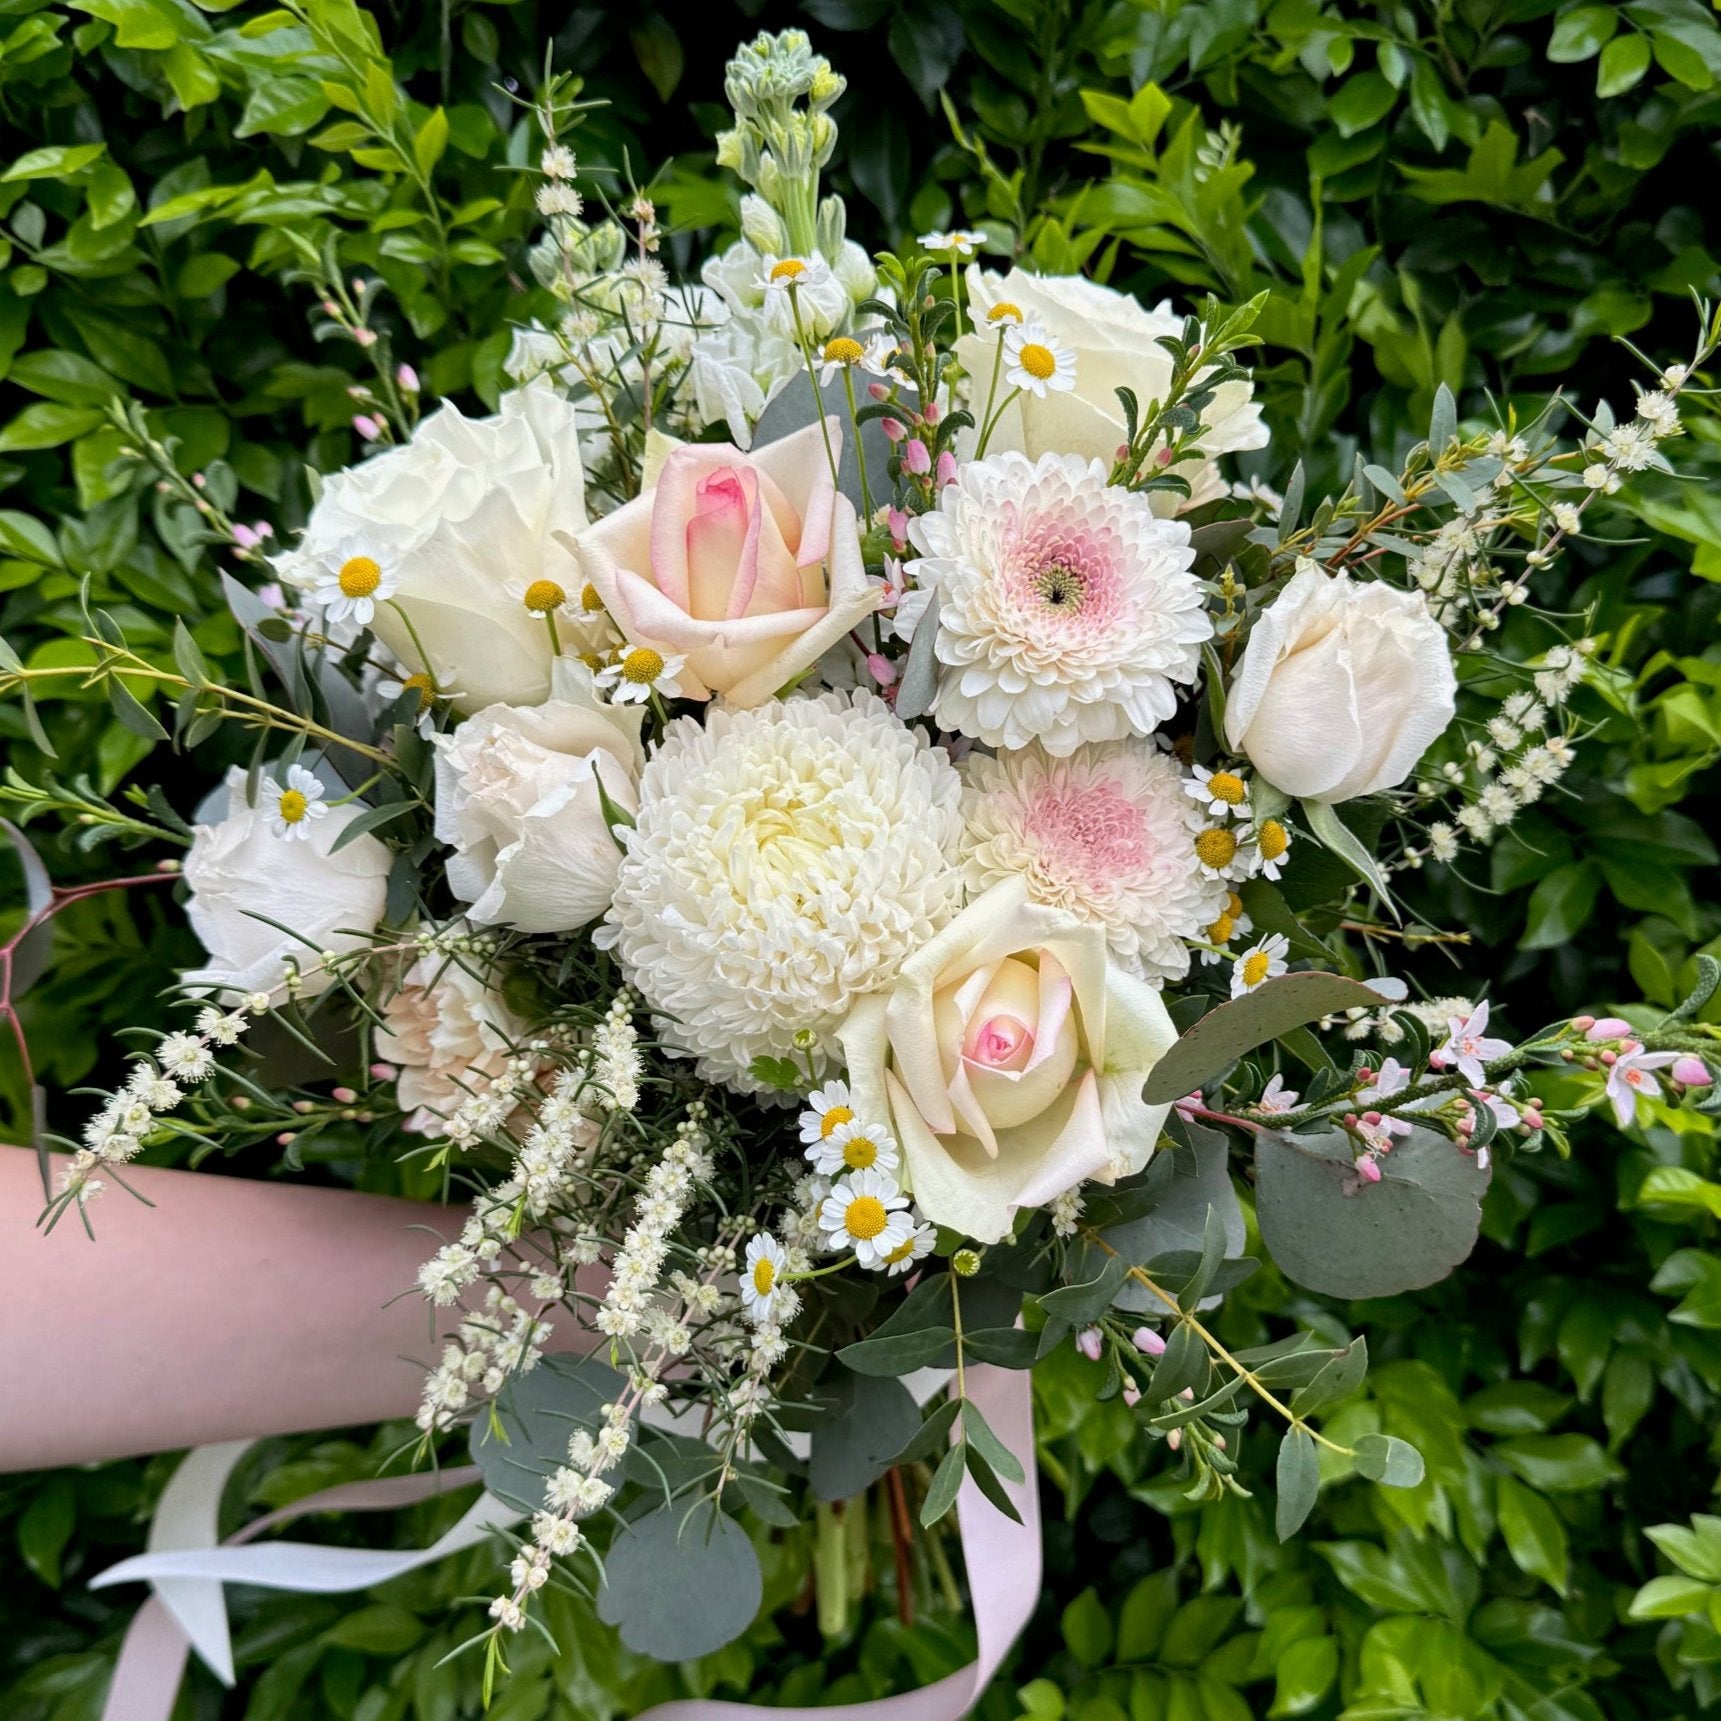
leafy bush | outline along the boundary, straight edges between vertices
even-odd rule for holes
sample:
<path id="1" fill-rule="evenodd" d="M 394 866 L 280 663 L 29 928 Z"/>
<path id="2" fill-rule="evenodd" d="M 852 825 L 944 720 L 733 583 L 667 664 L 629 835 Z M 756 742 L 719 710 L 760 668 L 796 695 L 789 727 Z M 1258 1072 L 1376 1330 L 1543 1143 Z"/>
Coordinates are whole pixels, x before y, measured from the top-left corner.
<path id="1" fill-rule="evenodd" d="M 659 203 L 684 228 L 728 225 L 734 205 L 708 172 L 721 53 L 750 29 L 797 20 L 791 5 L 721 9 L 679 37 L 675 12 L 534 6 L 404 9 L 394 27 L 332 0 L 199 12 L 168 0 L 13 6 L 0 27 L 0 79 L 10 123 L 0 202 L 8 248 L 0 281 L 0 631 L 34 662 L 79 663 L 80 582 L 166 661 L 176 616 L 217 663 L 239 652 L 200 532 L 197 499 L 289 532 L 308 500 L 302 458 L 332 468 L 355 454 L 353 417 L 409 363 L 427 395 L 494 396 L 511 320 L 532 315 L 525 130 L 504 86 L 536 84 L 545 43 L 603 99 L 580 133 L 582 163 L 643 175 L 668 154 Z M 1689 345 L 1688 292 L 1721 290 L 1721 217 L 1709 192 L 1721 98 L 1721 30 L 1699 0 L 1637 0 L 1622 6 L 1483 0 L 1367 5 L 1295 0 L 1165 0 L 1135 9 L 1075 0 L 810 0 L 799 17 L 845 65 L 850 231 L 885 239 L 956 219 L 1015 232 L 1040 267 L 1088 270 L 1145 295 L 1267 296 L 1261 389 L 1276 436 L 1257 476 L 1282 488 L 1297 456 L 1318 486 L 1346 477 L 1357 448 L 1415 441 L 1443 383 L 1478 421 L 1556 383 L 1584 410 L 1642 374 L 1620 340 L 1663 360 Z M 1340 1344 L 1365 1315 L 1376 1349 L 1367 1393 L 1334 1412 L 1335 1433 L 1402 1432 L 1429 1460 L 1415 1490 L 1326 1490 L 1302 1540 L 1282 1547 L 1257 1500 L 1192 1507 L 1072 1350 L 1038 1380 L 1048 1525 L 1048 1599 L 988 1713 L 1094 1721 L 1283 1716 L 1673 1717 L 1721 1695 L 1714 1521 L 1702 1518 L 1721 1383 L 1721 1191 L 1711 1124 L 1687 1111 L 1501 1168 L 1477 1256 L 1443 1287 L 1355 1309 L 1305 1296 L 1268 1271 L 1232 1294 L 1215 1330 L 1235 1349 L 1275 1336 L 1291 1313 Z M 1427 871 L 1411 896 L 1419 927 L 1461 929 L 1469 943 L 1405 940 L 1405 963 L 1436 991 L 1490 991 L 1521 1027 L 1584 1005 L 1678 1002 L 1721 932 L 1706 806 L 1721 753 L 1721 491 L 1645 480 L 1562 565 L 1558 595 L 1599 651 L 1577 706 L 1594 727 L 1568 797 L 1521 815 L 1483 863 Z M 0 1599 L 0 1709 L 23 1720 L 94 1716 L 129 1598 L 86 1593 L 87 1576 L 141 1541 L 141 1518 L 169 1466 L 156 1461 L 0 1483 L 0 1527 L 31 1572 Z M 258 1600 L 241 1631 L 242 1693 L 223 1702 L 199 1675 L 197 1713 L 440 1716 L 473 1711 L 418 1619 L 473 1588 L 456 1561 L 339 1611 L 298 1597 Z M 22 1009 L 53 1086 L 83 1079 L 179 956 L 145 890 L 96 897 L 59 919 L 52 965 Z M 768 1666 L 784 1702 L 842 1675 L 848 1695 L 935 1676 L 963 1658 L 959 1631 L 867 1619 L 824 1644 L 804 1620 L 787 1646 L 769 1623 L 694 1680 L 735 1692 Z M 582 1624 L 583 1662 L 515 1681 L 520 1713 L 626 1713 L 668 1690 Z M 103 701 L 71 695 L 42 706 L 62 781 L 114 793 L 152 746 Z M 234 1511 L 367 1473 L 384 1446 L 332 1437 L 270 1443 L 242 1476 Z M 114 397 L 167 439 L 186 484 L 168 492 L 112 463 Z M 113 872 L 97 823 L 57 846 L 35 830 L 57 879 Z M 375 281 L 372 347 L 329 333 L 316 304 Z M 1691 425 L 1705 472 L 1721 464 L 1714 418 Z M 28 1129 L 29 1093 L 5 1068 L 12 1131 Z M 426 1511 L 396 1526 L 402 1541 L 436 1533 Z M 205 785 L 186 776 L 172 798 L 188 813 Z M 1243 1477 L 1266 1480 L 1267 1452 L 1247 1449 Z M 377 1187 L 388 1167 L 331 1167 Z M 954 138 L 939 92 L 972 128 Z"/>

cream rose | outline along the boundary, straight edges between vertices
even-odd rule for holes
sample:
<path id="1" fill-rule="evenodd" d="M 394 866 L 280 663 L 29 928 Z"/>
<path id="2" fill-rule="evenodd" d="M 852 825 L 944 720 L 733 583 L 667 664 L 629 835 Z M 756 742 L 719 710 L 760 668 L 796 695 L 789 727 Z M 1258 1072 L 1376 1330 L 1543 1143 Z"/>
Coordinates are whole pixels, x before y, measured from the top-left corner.
<path id="1" fill-rule="evenodd" d="M 1305 567 L 1257 618 L 1227 693 L 1224 729 L 1228 746 L 1246 756 L 1267 781 L 1293 797 L 1332 803 L 1393 787 L 1404 780 L 1455 716 L 1455 679 L 1446 634 L 1430 613 L 1422 595 Z"/>
<path id="2" fill-rule="evenodd" d="M 454 849 L 447 863 L 448 883 L 476 925 L 506 925 L 531 934 L 573 930 L 602 915 L 613 897 L 620 856 L 604 818 L 603 795 L 631 815 L 637 810 L 637 779 L 643 763 L 640 707 L 609 707 L 597 701 L 585 666 L 563 659 L 555 665 L 550 699 L 535 706 L 491 705 L 437 738 L 435 835 Z"/>
<path id="3" fill-rule="evenodd" d="M 413 671 L 428 670 L 465 711 L 502 701 L 530 706 L 548 695 L 552 651 L 544 621 L 524 607 L 525 589 L 538 580 L 552 580 L 577 598 L 581 582 L 573 558 L 555 533 L 573 534 L 586 523 L 576 410 L 545 381 L 505 393 L 498 414 L 474 421 L 449 404 L 424 420 L 410 441 L 326 479 L 299 546 L 276 559 L 282 578 L 304 588 L 336 575 L 348 557 L 364 555 L 375 561 L 394 602 L 378 602 L 371 625 L 378 638 Z"/>
<path id="4" fill-rule="evenodd" d="M 852 505 L 835 489 L 821 427 L 815 424 L 747 455 L 727 445 L 680 445 L 667 454 L 650 489 L 581 533 L 576 543 L 586 576 L 631 644 L 687 658 L 681 687 L 693 699 L 720 695 L 734 707 L 758 706 L 810 667 L 873 608 L 877 595 L 866 578 Z M 833 448 L 840 456 L 841 428 L 834 417 L 826 421 Z"/>
<path id="5" fill-rule="evenodd" d="M 989 889 L 903 964 L 892 988 L 860 999 L 840 1031 L 857 1115 L 887 1123 L 903 1148 L 909 1186 L 926 1217 L 984 1243 L 1006 1236 L 1017 1208 L 1041 1205 L 1085 1179 L 1106 1181 L 1141 1168 L 1152 1153 L 1168 1108 L 1141 1101 L 1144 1079 L 1177 1036 L 1158 991 L 1108 959 L 1104 929 L 1061 910 L 1029 902 L 1023 881 L 1015 878 Z"/>
<path id="6" fill-rule="evenodd" d="M 307 823 L 308 838 L 291 841 L 271 831 L 272 809 L 261 801 L 255 808 L 246 804 L 246 771 L 234 766 L 227 776 L 228 809 L 222 821 L 196 827 L 182 873 L 190 891 L 187 916 L 209 955 L 209 963 L 180 977 L 186 989 L 216 988 L 227 996 L 279 990 L 291 966 L 306 974 L 300 995 L 310 996 L 325 990 L 332 980 L 316 966 L 323 951 L 345 953 L 364 948 L 384 912 L 392 852 L 374 836 L 362 835 L 331 853 L 336 838 L 365 809 L 356 805 L 331 808 L 326 816 Z"/>
<path id="7" fill-rule="evenodd" d="M 1180 333 L 1183 321 L 1166 300 L 1150 312 L 1132 297 L 1077 276 L 1040 277 L 1015 268 L 1003 277 L 974 266 L 967 271 L 968 297 L 976 330 L 958 342 L 957 353 L 979 395 L 973 410 L 983 409 L 999 336 L 986 320 L 995 305 L 1014 305 L 1028 322 L 1041 324 L 1076 357 L 1075 387 L 1040 398 L 1024 393 L 1004 411 L 990 439 L 987 452 L 1017 450 L 1034 459 L 1047 452 L 1071 453 L 1110 465 L 1127 436 L 1124 414 L 1115 389 L 1132 388 L 1142 409 L 1167 392 L 1172 362 L 1157 339 Z M 1269 435 L 1247 381 L 1222 383 L 1204 416 L 1207 427 L 1198 444 L 1206 459 L 1181 463 L 1175 471 L 1192 485 L 1188 501 L 1168 493 L 1155 493 L 1154 509 L 1167 515 L 1214 499 L 1226 493 L 1214 457 L 1266 446 Z"/>
<path id="8" fill-rule="evenodd" d="M 384 1004 L 384 1025 L 375 1035 L 376 1056 L 398 1067 L 397 1099 L 407 1117 L 401 1127 L 412 1133 L 436 1134 L 469 1094 L 479 1092 L 503 1073 L 514 1048 L 527 1040 L 528 1027 L 499 994 L 461 964 L 459 958 L 430 953 L 417 959 L 404 974 L 399 990 Z"/>

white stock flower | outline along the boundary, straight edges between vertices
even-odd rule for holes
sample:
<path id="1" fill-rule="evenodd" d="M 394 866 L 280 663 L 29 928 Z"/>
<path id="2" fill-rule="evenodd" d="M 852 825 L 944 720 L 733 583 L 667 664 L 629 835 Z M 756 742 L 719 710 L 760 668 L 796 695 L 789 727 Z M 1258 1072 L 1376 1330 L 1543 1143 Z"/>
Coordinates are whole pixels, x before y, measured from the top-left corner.
<path id="1" fill-rule="evenodd" d="M 550 699 L 530 707 L 491 705 L 436 739 L 436 836 L 455 850 L 446 862 L 449 885 L 473 922 L 537 933 L 569 931 L 598 917 L 609 904 L 620 857 L 604 817 L 603 795 L 630 814 L 637 804 L 636 783 L 641 764 L 640 714 L 606 707 L 595 698 L 585 667 L 563 659 L 556 664 Z"/>
<path id="2" fill-rule="evenodd" d="M 1044 1205 L 1087 1178 L 1107 1182 L 1147 1164 L 1168 1109 L 1140 1098 L 1146 1077 L 1177 1036 L 1158 991 L 1109 960 L 1101 928 L 1030 900 L 1020 878 L 994 886 L 903 963 L 891 988 L 859 998 L 841 1032 L 858 1115 L 887 1119 L 903 1152 L 907 1183 L 923 1216 L 987 1244 L 1006 1236 L 1017 1208 Z"/>
<path id="3" fill-rule="evenodd" d="M 504 393 L 498 414 L 470 420 L 450 403 L 425 419 L 409 441 L 326 479 L 300 544 L 274 559 L 284 581 L 325 591 L 358 554 L 389 570 L 394 602 L 377 602 L 369 625 L 390 651 L 413 670 L 426 670 L 468 711 L 497 701 L 534 704 L 548 693 L 551 651 L 546 628 L 509 595 L 509 586 L 546 577 L 574 591 L 582 584 L 570 553 L 553 534 L 576 532 L 585 523 L 584 488 L 574 409 L 547 383 Z"/>
<path id="4" fill-rule="evenodd" d="M 612 910 L 596 941 L 616 950 L 632 983 L 656 1012 L 659 1036 L 670 1049 L 698 1059 L 701 1076 L 757 1092 L 750 1068 L 757 1055 L 791 1056 L 802 1029 L 816 1036 L 816 1056 L 829 1060 L 837 1028 L 856 994 L 889 983 L 900 964 L 952 917 L 959 903 L 960 780 L 948 759 L 868 692 L 789 700 L 745 711 L 711 710 L 703 727 L 689 718 L 671 724 L 640 780 L 637 826 L 627 834 Z"/>
<path id="5" fill-rule="evenodd" d="M 1242 752 L 1270 783 L 1293 797 L 1331 804 L 1399 785 L 1454 718 L 1456 684 L 1447 638 L 1422 595 L 1309 567 L 1297 573 L 1257 618 L 1227 693 L 1224 736 L 1231 749 Z"/>
<path id="6" fill-rule="evenodd" d="M 1226 884 L 1203 876 L 1193 844 L 1206 822 L 1185 794 L 1176 760 L 1139 741 L 1083 746 L 1067 759 L 1053 759 L 1036 746 L 997 756 L 973 755 L 964 763 L 964 861 L 973 895 L 1014 876 L 1024 879 L 1030 898 L 1101 926 L 1115 955 L 1126 968 L 1155 982 L 1183 977 L 1189 967 L 1188 939 L 1197 937 L 1225 910 Z"/>
<path id="7" fill-rule="evenodd" d="M 1152 400 L 1165 398 L 1171 377 L 1171 358 L 1156 341 L 1181 332 L 1183 319 L 1165 301 L 1151 311 L 1116 290 L 1073 276 L 1041 277 L 1016 269 L 1001 277 L 975 265 L 966 274 L 974 332 L 957 341 L 957 354 L 977 390 L 986 389 L 998 338 L 988 316 L 1000 303 L 1014 310 L 1018 321 L 1042 324 L 1074 355 L 1075 386 L 1067 392 L 1022 396 L 1002 412 L 988 451 L 1017 450 L 1035 458 L 1050 451 L 1103 462 L 1108 471 L 1127 432 L 1117 387 L 1132 388 L 1143 411 Z M 1202 458 L 1183 462 L 1172 470 L 1189 481 L 1193 490 L 1188 502 L 1169 493 L 1158 494 L 1153 505 L 1169 514 L 1225 495 L 1213 456 L 1264 447 L 1269 437 L 1247 380 L 1222 383 L 1204 415 L 1207 427 L 1197 444 Z M 970 404 L 977 414 L 986 405 L 983 391 Z"/>
<path id="8" fill-rule="evenodd" d="M 402 1111 L 409 1114 L 401 1127 L 415 1133 L 436 1134 L 470 1094 L 480 1092 L 504 1074 L 514 1048 L 525 1040 L 529 1027 L 501 996 L 455 957 L 428 952 L 415 960 L 383 1008 L 384 1024 L 374 1037 L 377 1057 L 398 1067 L 397 1096 Z"/>
<path id="9" fill-rule="evenodd" d="M 228 811 L 219 823 L 197 826 L 182 872 L 190 893 L 186 915 L 209 955 L 208 964 L 181 976 L 182 987 L 217 989 L 224 995 L 272 994 L 283 985 L 290 967 L 307 972 L 302 994 L 311 996 L 327 987 L 331 978 L 316 967 L 321 952 L 346 953 L 365 948 L 384 910 L 393 853 L 373 835 L 362 835 L 331 853 L 335 840 L 365 809 L 358 804 L 330 810 L 303 841 L 281 844 L 270 831 L 276 812 L 268 802 L 246 805 L 246 771 L 235 766 L 227 775 Z"/>
<path id="10" fill-rule="evenodd" d="M 921 557 L 908 568 L 920 588 L 897 607 L 897 631 L 911 636 L 932 592 L 938 593 L 938 689 L 933 708 L 940 724 L 996 747 L 1020 748 L 1037 739 L 1051 755 L 1068 756 L 1082 743 L 1149 734 L 1176 710 L 1176 685 L 1193 682 L 1211 626 L 1196 579 L 1187 526 L 1155 517 L 1145 498 L 1107 485 L 1105 466 L 1050 453 L 1036 461 L 1011 453 L 967 464 L 941 494 L 939 510 L 913 520 L 909 534 Z"/>

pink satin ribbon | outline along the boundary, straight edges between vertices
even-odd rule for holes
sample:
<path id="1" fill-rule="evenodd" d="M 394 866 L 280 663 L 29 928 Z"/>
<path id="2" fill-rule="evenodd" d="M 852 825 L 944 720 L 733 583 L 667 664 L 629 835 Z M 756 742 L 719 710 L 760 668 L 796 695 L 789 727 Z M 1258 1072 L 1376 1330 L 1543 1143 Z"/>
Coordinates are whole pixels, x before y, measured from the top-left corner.
<path id="1" fill-rule="evenodd" d="M 1030 1617 L 1039 1594 L 1041 1571 L 1040 1521 L 1033 1439 L 1030 1374 L 980 1365 L 967 1370 L 968 1394 L 1006 1445 L 1023 1459 L 1025 1482 L 1005 1486 L 1023 1521 L 1013 1522 L 989 1503 L 968 1477 L 964 1479 L 957 1502 L 960 1539 L 976 1621 L 977 1660 L 929 1686 L 893 1697 L 840 1707 L 778 1708 L 707 1699 L 679 1700 L 654 1707 L 637 1721 L 761 1721 L 768 1717 L 804 1721 L 956 1721 L 973 1707 Z M 123 1642 L 103 1713 L 103 1721 L 170 1721 L 190 1650 L 186 1635 L 158 1595 L 152 1595 L 135 1616 Z M 252 1521 L 221 1545 L 239 1546 L 303 1515 L 330 1511 L 391 1510 L 479 1480 L 476 1466 L 344 1485 L 317 1493 Z M 196 1549 L 162 1556 L 194 1576 L 198 1562 Z M 362 1587 L 365 1579 L 357 1576 L 347 1587 Z"/>

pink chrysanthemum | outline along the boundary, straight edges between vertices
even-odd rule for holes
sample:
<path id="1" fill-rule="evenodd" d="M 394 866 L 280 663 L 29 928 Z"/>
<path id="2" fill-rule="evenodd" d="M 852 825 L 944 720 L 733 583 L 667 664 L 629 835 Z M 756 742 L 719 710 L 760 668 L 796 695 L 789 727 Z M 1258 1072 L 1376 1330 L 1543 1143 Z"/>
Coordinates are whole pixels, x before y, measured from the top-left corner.
<path id="1" fill-rule="evenodd" d="M 1192 844 L 1204 821 L 1185 793 L 1177 763 L 1147 744 L 1131 741 L 1082 747 L 1066 759 L 1051 758 L 1039 746 L 993 758 L 975 755 L 964 766 L 964 866 L 973 894 L 1007 877 L 1022 876 L 1032 898 L 1100 924 L 1121 964 L 1151 980 L 1179 979 L 1189 968 L 1188 938 L 1201 937 L 1226 906 L 1228 885 L 1203 877 Z"/>
<path id="2" fill-rule="evenodd" d="M 1200 643 L 1211 636 L 1185 525 L 1155 518 L 1147 498 L 1107 484 L 1103 465 L 1052 453 L 1034 461 L 1011 452 L 967 465 L 941 495 L 939 511 L 913 521 L 909 536 L 922 555 L 909 569 L 918 587 L 897 609 L 898 631 L 911 634 L 934 591 L 939 598 L 937 658 L 942 667 L 933 711 L 941 725 L 998 747 L 1019 748 L 1037 740 L 1053 755 L 1066 756 L 1082 743 L 1149 734 L 1176 709 L 1175 685 L 1195 680 Z"/>

